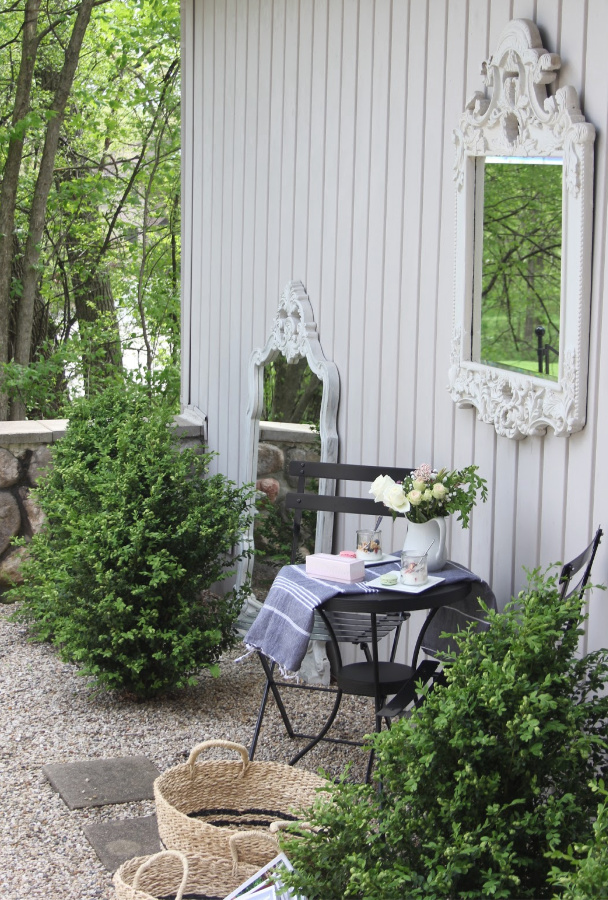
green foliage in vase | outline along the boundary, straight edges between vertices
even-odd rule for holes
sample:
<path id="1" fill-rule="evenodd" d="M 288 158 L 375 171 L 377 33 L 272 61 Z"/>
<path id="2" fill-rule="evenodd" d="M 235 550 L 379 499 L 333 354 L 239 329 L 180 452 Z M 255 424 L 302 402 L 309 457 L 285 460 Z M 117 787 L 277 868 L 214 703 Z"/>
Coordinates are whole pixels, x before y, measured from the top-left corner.
<path id="1" fill-rule="evenodd" d="M 462 632 L 452 639 L 459 652 L 447 657 L 447 685 L 432 690 L 421 707 L 372 740 L 377 752 L 376 784 L 363 785 L 340 782 L 332 786 L 330 801 L 318 803 L 308 818 L 315 830 L 297 839 L 284 838 L 296 872 L 288 877 L 288 883 L 310 900 L 331 897 L 438 900 L 442 898 L 548 898 L 554 895 L 555 861 L 548 854 L 567 853 L 570 846 L 592 844 L 597 804 L 593 783 L 608 764 L 607 722 L 608 700 L 603 690 L 608 678 L 608 650 L 576 657 L 582 621 L 580 597 L 561 602 L 556 578 L 537 570 L 530 575 L 528 586 L 502 613 L 490 612 L 488 633 Z M 605 812 L 599 825 L 604 842 Z"/>
<path id="2" fill-rule="evenodd" d="M 370 491 L 374 496 L 376 502 L 382 502 L 390 509 L 394 520 L 397 513 L 403 513 L 409 521 L 420 524 L 427 522 L 436 517 L 444 517 L 452 514 L 456 515 L 463 528 L 468 528 L 471 513 L 477 502 L 477 495 L 485 503 L 488 495 L 487 481 L 478 474 L 478 467 L 473 465 L 458 470 L 450 471 L 445 468 L 435 472 L 429 464 L 422 464 L 410 474 L 405 476 L 402 482 L 395 482 L 390 476 L 382 475 L 378 476 L 371 486 Z"/>
<path id="3" fill-rule="evenodd" d="M 120 382 L 87 400 L 75 402 L 65 437 L 54 448 L 53 467 L 36 493 L 47 520 L 44 528 L 28 545 L 30 557 L 24 568 L 25 584 L 12 592 L 24 601 L 19 615 L 31 623 L 33 634 L 58 646 L 64 659 L 76 662 L 103 686 L 126 689 L 144 698 L 189 682 L 196 671 L 205 666 L 215 672 L 217 658 L 234 640 L 232 625 L 243 601 L 236 590 L 217 598 L 205 590 L 232 572 L 235 560 L 234 547 L 249 521 L 250 490 L 236 486 L 221 475 L 207 475 L 211 455 L 181 448 L 170 426 L 170 413 L 142 388 Z"/>

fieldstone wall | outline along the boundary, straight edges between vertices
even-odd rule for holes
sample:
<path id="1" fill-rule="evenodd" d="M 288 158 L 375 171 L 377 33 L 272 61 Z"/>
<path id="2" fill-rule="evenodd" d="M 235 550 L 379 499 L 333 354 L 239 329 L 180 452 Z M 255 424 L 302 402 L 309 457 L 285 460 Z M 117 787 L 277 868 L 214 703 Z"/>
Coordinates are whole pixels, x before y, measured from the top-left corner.
<path id="1" fill-rule="evenodd" d="M 67 420 L 38 422 L 0 423 L 0 597 L 9 587 L 22 581 L 20 566 L 28 547 L 14 547 L 13 538 L 22 537 L 27 541 L 42 528 L 44 521 L 43 513 L 30 494 L 31 489 L 36 487 L 51 463 L 52 445 L 62 437 L 67 426 Z M 278 423 L 261 423 L 256 487 L 281 509 L 285 494 L 297 486 L 297 480 L 288 476 L 288 468 L 291 460 L 318 460 L 320 456 L 320 442 L 318 436 L 310 426 Z M 176 427 L 183 446 L 205 446 L 205 423 L 187 411 L 176 419 Z"/>
<path id="2" fill-rule="evenodd" d="M 0 596 L 12 585 L 21 583 L 21 562 L 27 551 L 27 547 L 15 547 L 12 540 L 17 537 L 29 539 L 43 527 L 44 515 L 29 492 L 36 487 L 51 463 L 51 445 L 62 437 L 67 426 L 67 420 L 46 421 L 0 422 Z"/>
<path id="3" fill-rule="evenodd" d="M 22 582 L 21 563 L 28 547 L 14 547 L 13 538 L 23 538 L 27 541 L 43 527 L 45 517 L 29 491 L 36 487 L 51 463 L 52 445 L 62 437 L 67 427 L 67 420 L 50 421 L 0 422 L 0 597 L 12 586 Z M 204 447 L 206 436 L 204 416 L 186 409 L 181 415 L 175 417 L 175 427 L 183 446 Z"/>
<path id="4" fill-rule="evenodd" d="M 258 458 L 256 488 L 266 494 L 270 502 L 281 507 L 286 493 L 297 487 L 297 479 L 288 475 L 289 464 L 294 460 L 318 461 L 320 457 L 320 438 L 311 426 L 279 423 L 261 422 L 260 427 L 260 437 L 258 447 Z"/>
<path id="5" fill-rule="evenodd" d="M 318 461 L 320 457 L 320 438 L 310 426 L 278 423 L 261 422 L 260 427 L 256 488 L 265 494 L 270 502 L 276 507 L 284 522 L 288 522 L 289 518 L 284 507 L 285 494 L 297 487 L 297 479 L 288 475 L 289 464 L 293 460 L 305 460 Z M 252 588 L 258 599 L 263 600 L 282 563 L 281 561 L 258 557 L 254 562 Z"/>

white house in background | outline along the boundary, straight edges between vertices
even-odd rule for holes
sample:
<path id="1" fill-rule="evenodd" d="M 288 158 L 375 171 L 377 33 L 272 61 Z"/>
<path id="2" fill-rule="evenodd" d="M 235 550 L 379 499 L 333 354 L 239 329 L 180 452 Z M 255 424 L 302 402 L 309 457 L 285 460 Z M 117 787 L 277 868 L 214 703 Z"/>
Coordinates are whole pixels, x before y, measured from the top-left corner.
<path id="1" fill-rule="evenodd" d="M 207 416 L 209 447 L 219 452 L 218 467 L 237 481 L 248 478 L 249 359 L 254 349 L 265 347 L 285 284 L 300 280 L 307 290 L 323 352 L 336 366 L 341 384 L 337 422 L 341 462 L 461 466 L 476 463 L 490 484 L 490 500 L 475 510 L 469 531 L 451 525 L 450 554 L 487 578 L 502 601 L 523 586 L 523 569 L 576 556 L 600 524 L 608 525 L 608 369 L 608 317 L 603 313 L 606 295 L 608 79 L 606 75 L 607 0 L 183 0 L 183 405 L 197 407 Z M 550 412 L 547 432 L 506 436 L 494 419 L 497 402 L 488 379 L 465 390 L 494 409 L 484 422 L 475 408 L 455 404 L 454 375 L 459 373 L 462 333 L 473 264 L 470 213 L 458 206 L 458 164 L 453 136 L 475 91 L 490 98 L 497 86 L 483 83 L 480 66 L 494 54 L 512 18 L 533 20 L 548 56 L 537 53 L 538 89 L 554 97 L 565 85 L 574 87 L 588 128 L 570 175 L 583 158 L 589 192 L 584 205 L 575 211 L 577 188 L 564 194 L 568 296 L 562 298 L 562 331 L 578 343 L 577 371 L 583 396 L 572 433 Z M 597 590 L 591 598 L 588 650 L 608 642 L 608 599 Z M 606 539 L 597 556 L 593 580 L 608 583 L 608 543 Z M 500 71 L 506 79 L 514 65 L 510 56 Z M 565 373 L 559 388 L 569 389 Z M 399 523 L 392 538 L 400 543 Z"/>

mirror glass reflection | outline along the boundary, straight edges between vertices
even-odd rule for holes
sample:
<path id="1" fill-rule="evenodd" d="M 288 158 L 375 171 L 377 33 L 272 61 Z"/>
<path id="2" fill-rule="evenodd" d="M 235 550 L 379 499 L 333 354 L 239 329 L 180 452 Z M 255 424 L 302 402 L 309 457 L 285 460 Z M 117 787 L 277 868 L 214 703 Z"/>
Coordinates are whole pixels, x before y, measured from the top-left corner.
<path id="1" fill-rule="evenodd" d="M 531 374 L 554 380 L 558 380 L 559 364 L 562 235 L 562 158 L 533 158 L 487 156 L 478 158 L 476 165 L 476 197 L 474 315 L 474 359 L 483 364 Z"/>
<path id="2" fill-rule="evenodd" d="M 290 562 L 293 524 L 293 511 L 284 509 L 284 493 L 296 487 L 288 473 L 290 461 L 301 459 L 321 460 L 320 413 L 323 394 L 323 383 L 311 369 L 305 357 L 294 363 L 288 363 L 285 357 L 279 354 L 264 365 L 263 382 L 263 405 L 257 452 L 258 468 L 256 475 L 258 494 L 254 532 L 255 562 L 252 579 L 252 589 L 258 598 L 263 599 L 280 568 Z M 303 562 L 306 553 L 315 551 L 316 512 L 304 511 L 301 524 L 301 557 L 296 561 Z M 308 490 L 318 490 L 318 483 L 308 483 Z"/>
<path id="3" fill-rule="evenodd" d="M 280 355 L 264 367 L 264 406 L 262 416 L 262 420 L 314 425 L 318 430 L 323 388 L 322 382 L 311 369 L 305 357 L 294 363 L 288 363 L 284 356 Z"/>

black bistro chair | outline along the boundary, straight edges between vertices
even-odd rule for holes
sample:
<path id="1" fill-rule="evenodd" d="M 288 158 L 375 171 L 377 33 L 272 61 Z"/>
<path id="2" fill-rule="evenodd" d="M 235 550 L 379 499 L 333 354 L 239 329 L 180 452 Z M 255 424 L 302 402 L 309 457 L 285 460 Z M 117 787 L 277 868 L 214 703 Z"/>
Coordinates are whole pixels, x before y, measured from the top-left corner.
<path id="1" fill-rule="evenodd" d="M 475 632 L 486 632 L 489 627 L 486 611 L 480 604 L 481 599 L 488 611 L 497 609 L 496 597 L 490 587 L 482 582 L 464 598 L 459 598 L 457 603 L 449 603 L 439 608 L 430 610 L 419 633 L 412 657 L 413 676 L 404 683 L 389 703 L 379 710 L 379 715 L 390 719 L 403 715 L 420 703 L 425 694 L 421 688 L 431 690 L 437 685 L 446 683 L 441 654 L 456 651 L 457 647 L 451 637 L 454 633 L 472 628 Z"/>
<path id="2" fill-rule="evenodd" d="M 326 736 L 337 715 L 343 694 L 348 693 L 374 698 L 376 710 L 412 675 L 412 667 L 394 662 L 402 623 L 410 616 L 406 613 L 398 612 L 373 615 L 357 610 L 357 601 L 361 601 L 360 594 L 349 599 L 349 594 L 342 594 L 333 611 L 316 610 L 312 638 L 326 639 L 336 687 L 302 684 L 292 681 L 276 680 L 274 663 L 258 652 L 266 677 L 266 683 L 250 748 L 250 759 L 254 756 L 269 696 L 273 696 L 289 737 L 307 738 L 309 743 L 289 761 L 293 765 L 320 741 L 363 746 L 362 742 Z M 294 510 L 294 519 L 291 563 L 296 562 L 300 544 L 302 514 L 305 509 L 336 514 L 368 515 L 375 520 L 378 516 L 391 515 L 387 507 L 374 501 L 372 497 L 338 494 L 337 490 L 347 482 L 361 482 L 368 488 L 378 475 L 389 475 L 398 481 L 411 472 L 411 468 L 339 464 L 302 461 L 292 461 L 288 473 L 298 478 L 297 489 L 286 495 L 285 508 Z M 284 689 L 318 691 L 335 695 L 333 708 L 318 734 L 302 733 L 294 728 L 281 695 Z M 342 642 L 358 645 L 363 652 L 365 660 L 343 667 L 339 646 Z M 336 494 L 320 494 L 305 491 L 307 479 L 323 479 L 336 485 Z M 388 661 L 380 661 L 377 657 L 377 647 L 382 638 L 392 634 L 393 638 Z M 376 727 L 381 728 L 381 720 L 376 716 Z"/>
<path id="3" fill-rule="evenodd" d="M 593 564 L 603 533 L 602 528 L 598 527 L 593 539 L 584 551 L 571 561 L 565 564 L 560 572 L 559 583 L 561 587 L 561 596 L 562 600 L 573 595 L 578 592 L 582 594 L 589 581 Z"/>
<path id="4" fill-rule="evenodd" d="M 414 673 L 411 679 L 404 684 L 388 704 L 379 710 L 379 715 L 390 718 L 405 714 L 421 701 L 421 684 L 431 689 L 438 684 L 446 684 L 441 661 L 436 655 L 457 649 L 451 642 L 449 635 L 473 625 L 475 631 L 485 631 L 488 627 L 484 610 L 480 607 L 476 596 L 471 596 L 456 606 L 448 605 L 435 610 L 431 610 L 419 634 L 412 658 Z M 562 600 L 584 591 L 589 581 L 594 560 L 603 532 L 600 526 L 596 532 L 592 541 L 579 555 L 562 567 L 559 578 Z M 486 586 L 480 595 L 488 609 L 496 609 L 496 600 L 492 591 Z M 421 653 L 425 657 L 419 662 Z"/>

